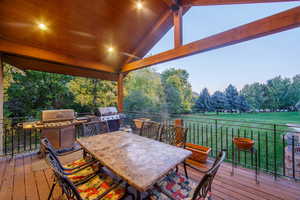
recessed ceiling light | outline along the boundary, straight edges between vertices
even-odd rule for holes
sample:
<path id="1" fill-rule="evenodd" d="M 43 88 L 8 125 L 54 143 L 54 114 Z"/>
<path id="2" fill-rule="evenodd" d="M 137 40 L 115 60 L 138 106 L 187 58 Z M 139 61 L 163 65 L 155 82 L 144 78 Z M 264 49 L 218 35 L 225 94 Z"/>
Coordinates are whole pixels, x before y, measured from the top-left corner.
<path id="1" fill-rule="evenodd" d="M 114 50 L 114 48 L 112 47 L 110 47 L 106 50 L 110 53 L 112 53 Z"/>
<path id="2" fill-rule="evenodd" d="M 39 23 L 38 26 L 39 29 L 43 31 L 47 30 L 48 29 L 46 25 L 42 23 Z"/>
<path id="3" fill-rule="evenodd" d="M 141 1 L 137 1 L 136 4 L 137 9 L 142 9 L 143 7 L 143 5 Z"/>

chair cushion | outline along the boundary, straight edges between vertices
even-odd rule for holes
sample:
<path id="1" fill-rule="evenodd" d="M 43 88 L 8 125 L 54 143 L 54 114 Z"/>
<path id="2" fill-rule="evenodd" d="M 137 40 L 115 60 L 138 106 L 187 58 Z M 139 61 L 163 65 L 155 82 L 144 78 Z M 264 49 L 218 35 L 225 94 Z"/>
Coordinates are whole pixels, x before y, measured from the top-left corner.
<path id="1" fill-rule="evenodd" d="M 162 180 L 159 184 L 160 189 L 175 199 L 181 200 L 185 199 L 186 200 L 192 199 L 193 194 L 195 189 L 197 185 L 195 182 L 190 179 L 188 179 L 184 176 L 180 174 L 175 172 L 172 172 Z M 155 200 L 169 200 L 168 196 L 161 192 L 156 188 L 151 191 L 150 199 Z"/>
<path id="2" fill-rule="evenodd" d="M 74 183 L 78 182 L 86 178 L 87 177 L 92 175 L 97 171 L 97 167 L 93 166 L 89 166 L 91 167 L 87 167 L 73 174 L 69 175 L 66 176 Z"/>
<path id="3" fill-rule="evenodd" d="M 89 161 L 87 161 L 83 158 L 76 160 L 69 164 L 64 165 L 65 168 L 74 168 L 85 164 Z"/>
<path id="4" fill-rule="evenodd" d="M 77 186 L 77 189 L 82 199 L 87 200 L 92 200 L 96 199 L 113 185 L 113 181 L 112 178 L 105 174 L 100 174 L 95 177 L 91 179 L 87 182 L 81 185 Z M 107 194 L 102 200 L 117 200 L 123 197 L 125 193 L 125 188 L 120 186 L 119 186 Z"/>
<path id="5" fill-rule="evenodd" d="M 99 169 L 98 164 L 96 164 L 91 166 L 90 166 L 83 169 L 71 175 L 67 175 L 68 178 L 74 183 L 78 182 L 95 173 Z M 83 165 L 87 163 L 87 161 L 83 159 L 79 159 L 69 164 L 63 166 L 66 168 L 72 168 Z M 74 169 L 76 170 L 65 170 L 65 172 L 70 173 L 74 172 L 72 171 L 76 171 L 79 169 Z"/>

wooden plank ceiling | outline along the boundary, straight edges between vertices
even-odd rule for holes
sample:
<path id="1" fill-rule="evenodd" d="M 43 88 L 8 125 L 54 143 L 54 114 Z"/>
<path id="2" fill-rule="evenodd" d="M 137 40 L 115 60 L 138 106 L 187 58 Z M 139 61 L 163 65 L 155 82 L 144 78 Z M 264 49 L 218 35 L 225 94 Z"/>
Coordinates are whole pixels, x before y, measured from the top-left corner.
<path id="1" fill-rule="evenodd" d="M 155 64 L 238 43 L 300 26 L 300 6 L 260 20 L 184 45 L 182 45 L 182 22 L 181 15 L 187 12 L 191 6 L 223 5 L 230 4 L 261 3 L 300 1 L 300 0 L 179 0 L 143 0 L 143 9 L 137 9 L 136 4 L 139 0 L 90 0 L 86 1 L 78 0 L 53 0 L 49 1 L 35 0 L 1 0 L 0 13 L 0 52 L 4 53 L 3 60 L 23 69 L 30 69 L 58 73 L 97 78 L 117 81 L 120 73 L 125 73 Z M 147 58 L 143 58 L 146 54 L 173 25 L 176 24 L 174 38 L 175 48 Z M 40 22 L 44 24 L 49 28 L 44 32 L 37 27 Z M 114 51 L 110 53 L 106 50 L 110 47 L 114 47 Z M 177 11 L 179 3 L 181 7 Z"/>
<path id="2" fill-rule="evenodd" d="M 5 60 L 12 61 L 15 55 L 24 57 L 16 61 L 20 67 L 29 68 L 28 63 L 32 63 L 32 61 L 24 62 L 24 67 L 21 60 L 30 59 L 38 59 L 34 62 L 39 62 L 46 61 L 52 65 L 64 64 L 57 67 L 57 73 L 68 73 L 67 65 L 84 69 L 90 70 L 92 74 L 94 70 L 116 73 L 120 71 L 120 67 L 130 58 L 123 53 L 136 53 L 136 56 L 143 57 L 146 51 L 134 51 L 149 33 L 164 16 L 171 11 L 166 2 L 159 0 L 148 0 L 143 2 L 144 9 L 140 10 L 136 9 L 136 1 L 130 0 L 110 0 L 112 1 L 94 0 L 85 1 L 79 0 L 53 0 L 49 1 L 33 0 L 1 0 L 0 13 L 0 51 L 9 54 L 9 58 L 4 57 Z M 146 50 L 149 50 L 172 25 L 172 18 L 170 18 L 167 27 L 165 22 L 154 32 L 148 40 Z M 44 23 L 49 28 L 45 32 L 38 29 L 38 23 Z M 116 50 L 112 53 L 108 53 L 107 50 L 111 46 Z M 41 65 L 40 69 L 46 71 Z M 34 69 L 39 69 L 35 64 Z"/>

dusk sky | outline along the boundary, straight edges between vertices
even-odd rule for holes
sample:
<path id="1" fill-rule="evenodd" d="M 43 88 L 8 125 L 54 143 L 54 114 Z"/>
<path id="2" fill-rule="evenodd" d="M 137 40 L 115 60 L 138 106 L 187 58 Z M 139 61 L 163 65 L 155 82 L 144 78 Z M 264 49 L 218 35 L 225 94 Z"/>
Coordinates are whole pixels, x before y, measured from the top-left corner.
<path id="1" fill-rule="evenodd" d="M 211 93 L 217 90 L 223 90 L 227 85 L 231 83 L 241 89 L 246 83 L 262 82 L 279 75 L 286 77 L 291 77 L 300 73 L 300 28 L 294 29 L 257 39 L 226 47 L 206 52 L 166 63 L 155 65 L 155 69 L 160 72 L 170 67 L 185 69 L 189 72 L 191 85 L 194 91 L 199 93 L 204 87 L 207 87 Z M 185 44 L 235 27 L 300 5 L 300 3 L 279 3 L 240 5 L 194 7 L 183 17 L 184 31 L 183 39 Z M 173 28 L 155 46 L 148 54 L 154 54 L 173 48 Z"/>

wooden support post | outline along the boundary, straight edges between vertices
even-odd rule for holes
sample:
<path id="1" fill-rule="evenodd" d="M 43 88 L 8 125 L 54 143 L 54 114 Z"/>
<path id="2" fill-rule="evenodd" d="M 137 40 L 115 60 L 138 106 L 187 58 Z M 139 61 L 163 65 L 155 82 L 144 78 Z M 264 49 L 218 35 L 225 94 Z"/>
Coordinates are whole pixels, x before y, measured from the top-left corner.
<path id="1" fill-rule="evenodd" d="M 178 10 L 173 12 L 173 16 L 174 30 L 174 48 L 178 48 L 178 47 L 182 46 L 182 39 L 183 41 L 182 34 L 183 30 L 182 29 L 182 7 L 178 7 L 180 8 Z"/>
<path id="2" fill-rule="evenodd" d="M 118 79 L 118 84 L 117 82 L 118 87 L 117 91 L 118 99 L 118 110 L 119 112 L 123 112 L 123 105 L 124 89 L 124 74 L 122 73 L 120 73 Z"/>
<path id="3" fill-rule="evenodd" d="M 3 60 L 3 55 L 4 54 L 0 53 L 0 155 L 4 154 L 3 153 L 3 144 L 4 130 L 4 126 L 3 121 L 4 123 L 3 116 L 3 107 L 4 99 L 3 82 L 3 67 L 4 69 Z"/>

